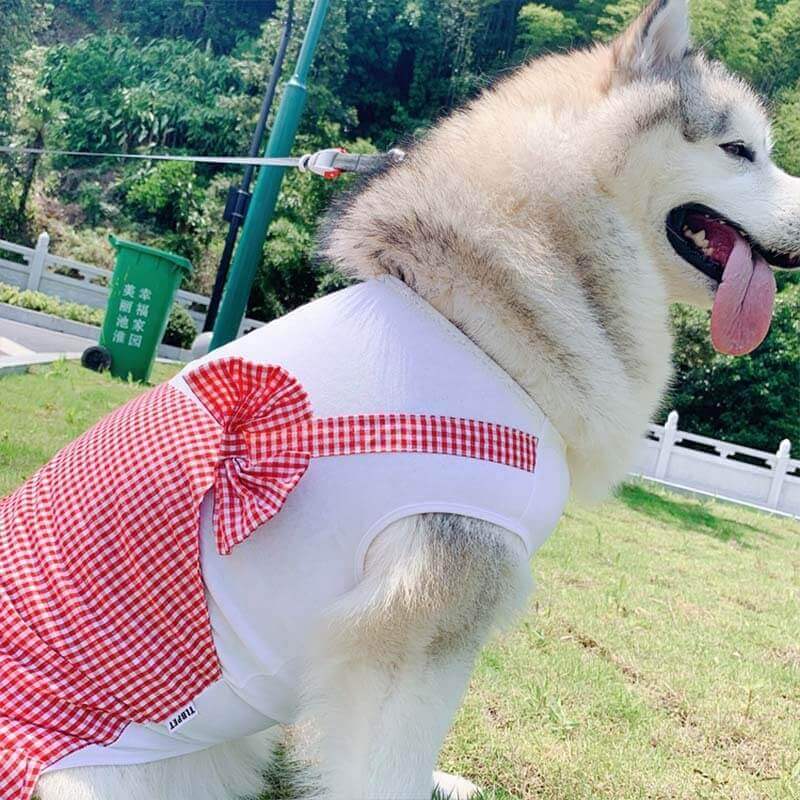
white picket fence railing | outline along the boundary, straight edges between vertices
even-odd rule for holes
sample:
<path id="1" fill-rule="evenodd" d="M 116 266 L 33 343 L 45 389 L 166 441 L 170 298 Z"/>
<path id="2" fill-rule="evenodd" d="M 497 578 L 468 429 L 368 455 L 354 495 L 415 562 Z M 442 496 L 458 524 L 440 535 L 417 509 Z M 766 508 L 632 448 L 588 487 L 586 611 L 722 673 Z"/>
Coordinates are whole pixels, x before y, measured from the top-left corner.
<path id="1" fill-rule="evenodd" d="M 634 472 L 669 484 L 800 517 L 800 460 L 791 458 L 791 442 L 787 439 L 782 440 L 776 454 L 729 443 L 678 430 L 678 412 L 671 411 L 665 425 L 650 425 L 648 434 L 639 452 Z"/>
<path id="2" fill-rule="evenodd" d="M 43 292 L 63 300 L 105 309 L 109 294 L 108 283 L 112 274 L 110 270 L 101 268 L 49 253 L 49 235 L 44 232 L 39 235 L 35 249 L 0 239 L 0 250 L 20 256 L 21 261 L 0 257 L 0 281 L 24 289 Z M 185 307 L 198 326 L 198 331 L 202 329 L 210 298 L 200 294 L 179 290 L 175 301 Z M 261 326 L 263 322 L 245 317 L 240 327 L 239 335 Z"/>

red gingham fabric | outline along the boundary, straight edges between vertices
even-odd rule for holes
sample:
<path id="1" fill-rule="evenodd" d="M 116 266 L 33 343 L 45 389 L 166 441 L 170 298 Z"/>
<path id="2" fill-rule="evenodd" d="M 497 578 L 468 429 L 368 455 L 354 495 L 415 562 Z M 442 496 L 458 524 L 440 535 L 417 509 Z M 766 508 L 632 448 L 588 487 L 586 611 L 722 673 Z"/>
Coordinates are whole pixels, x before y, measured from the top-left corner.
<path id="1" fill-rule="evenodd" d="M 130 721 L 162 720 L 220 675 L 207 615 L 199 569 L 197 532 L 199 503 L 213 479 L 220 429 L 194 402 L 166 384 L 143 395 L 114 412 L 61 451 L 0 506 L 0 799 L 29 798 L 41 768 L 88 743 L 111 743 Z"/>
<path id="2" fill-rule="evenodd" d="M 41 770 L 81 746 L 112 743 L 129 722 L 164 721 L 221 676 L 204 599 L 199 557 L 198 526 L 200 501 L 214 486 L 214 523 L 219 551 L 225 554 L 278 512 L 315 457 L 370 453 L 413 452 L 446 454 L 488 460 L 531 472 L 535 465 L 535 436 L 492 423 L 437 416 L 395 413 L 316 419 L 301 384 L 281 368 L 228 358 L 206 363 L 185 377 L 203 407 L 170 385 L 159 386 L 112 413 L 64 449 L 14 493 L 0 502 L 0 800 L 29 800 Z"/>

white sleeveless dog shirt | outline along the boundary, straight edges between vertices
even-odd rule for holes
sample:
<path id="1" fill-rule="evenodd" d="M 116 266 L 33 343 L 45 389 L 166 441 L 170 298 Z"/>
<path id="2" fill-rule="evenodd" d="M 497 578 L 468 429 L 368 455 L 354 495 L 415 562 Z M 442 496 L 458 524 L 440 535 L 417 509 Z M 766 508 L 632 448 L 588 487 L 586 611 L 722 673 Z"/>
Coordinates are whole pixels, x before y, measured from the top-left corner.
<path id="1" fill-rule="evenodd" d="M 326 608 L 360 582 L 369 545 L 386 526 L 407 516 L 436 511 L 488 520 L 518 535 L 531 556 L 554 529 L 567 501 L 569 481 L 562 439 L 530 397 L 460 331 L 397 279 L 385 276 L 319 299 L 192 363 L 171 381 L 172 386 L 199 404 L 185 377 L 203 364 L 234 356 L 259 364 L 279 365 L 300 382 L 318 417 L 398 412 L 492 422 L 536 436 L 536 463 L 533 473 L 486 460 L 426 452 L 372 453 L 315 458 L 278 513 L 223 556 L 218 550 L 213 515 L 213 490 L 207 493 L 200 510 L 200 546 L 203 584 L 222 676 L 164 723 L 130 723 L 112 745 L 87 745 L 53 764 L 51 770 L 80 766 L 133 764 L 178 756 L 295 720 L 304 650 Z"/>

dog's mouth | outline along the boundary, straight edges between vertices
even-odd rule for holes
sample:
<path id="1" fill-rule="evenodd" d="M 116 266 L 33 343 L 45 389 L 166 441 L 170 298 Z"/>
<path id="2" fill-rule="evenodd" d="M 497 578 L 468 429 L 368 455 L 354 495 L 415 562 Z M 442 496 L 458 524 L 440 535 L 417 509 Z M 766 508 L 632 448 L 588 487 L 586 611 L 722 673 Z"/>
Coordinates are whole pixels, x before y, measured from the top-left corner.
<path id="1" fill-rule="evenodd" d="M 800 265 L 800 259 L 788 256 L 765 252 L 744 229 L 724 216 L 707 207 L 695 204 L 690 204 L 674 208 L 667 217 L 666 226 L 667 238 L 678 255 L 717 284 L 711 319 L 711 339 L 716 349 L 722 353 L 739 355 L 751 352 L 763 341 L 769 329 L 776 291 L 775 280 L 767 262 L 790 268 Z"/>
<path id="2" fill-rule="evenodd" d="M 754 255 L 759 255 L 771 266 L 789 270 L 800 269 L 800 254 L 788 254 L 764 248 L 741 226 L 710 208 L 699 204 L 686 204 L 673 209 L 668 216 L 666 228 L 669 241 L 678 254 L 693 266 L 717 282 L 721 281 L 725 263 L 732 249 L 732 242 L 737 234 L 749 244 Z"/>

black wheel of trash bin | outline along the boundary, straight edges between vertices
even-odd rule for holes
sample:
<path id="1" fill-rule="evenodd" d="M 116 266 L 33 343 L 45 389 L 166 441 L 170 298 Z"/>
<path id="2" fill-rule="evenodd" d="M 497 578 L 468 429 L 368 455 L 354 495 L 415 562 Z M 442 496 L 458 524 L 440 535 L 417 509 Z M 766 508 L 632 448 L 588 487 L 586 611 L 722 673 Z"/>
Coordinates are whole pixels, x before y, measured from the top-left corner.
<path id="1" fill-rule="evenodd" d="M 110 368 L 112 361 L 111 354 L 107 348 L 99 345 L 89 347 L 83 351 L 81 358 L 81 364 L 85 367 L 97 372 L 102 372 Z"/>

